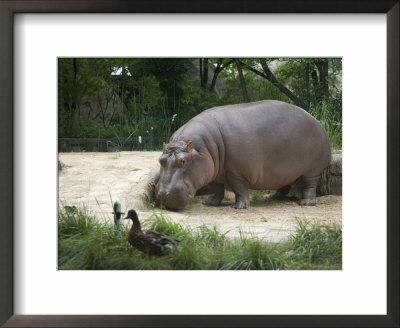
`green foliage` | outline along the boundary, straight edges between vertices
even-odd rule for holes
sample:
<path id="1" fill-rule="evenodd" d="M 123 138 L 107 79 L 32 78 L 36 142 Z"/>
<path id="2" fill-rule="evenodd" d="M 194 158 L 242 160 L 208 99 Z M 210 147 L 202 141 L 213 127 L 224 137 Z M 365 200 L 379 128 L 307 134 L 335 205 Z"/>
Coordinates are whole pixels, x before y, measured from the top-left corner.
<path id="1" fill-rule="evenodd" d="M 242 103 L 244 99 L 238 75 L 238 69 L 235 62 L 228 58 L 208 58 L 208 78 L 205 83 L 204 67 L 200 73 L 199 59 L 177 58 L 60 58 L 58 62 L 58 89 L 59 137 L 92 138 L 136 138 L 140 136 L 163 137 L 167 142 L 170 134 L 205 109 L 228 104 Z M 342 65 L 341 58 L 260 58 L 246 58 L 240 59 L 248 96 L 251 101 L 274 99 L 297 104 L 314 115 L 322 124 L 330 137 L 334 148 L 341 148 L 342 112 L 342 89 L 341 85 Z M 175 120 L 171 126 L 171 121 L 175 114 Z M 268 71 L 264 70 L 266 64 Z"/>
<path id="2" fill-rule="evenodd" d="M 287 251 L 280 261 L 280 266 L 286 269 L 305 269 L 311 267 L 315 269 L 324 269 L 328 267 L 335 269 L 341 269 L 342 261 L 342 230 L 336 226 L 323 226 L 307 221 L 300 221 L 299 219 L 296 235 L 289 241 Z M 285 264 L 287 258 L 292 259 L 295 254 L 295 260 Z"/>
<path id="3" fill-rule="evenodd" d="M 222 233 L 215 227 L 202 226 L 197 229 L 193 229 L 165 218 L 162 214 L 154 214 L 147 220 L 143 221 L 143 227 L 152 229 L 180 240 L 175 251 L 162 257 L 149 257 L 132 247 L 127 241 L 128 227 L 122 226 L 119 234 L 113 225 L 99 222 L 84 210 L 73 212 L 59 211 L 58 234 L 58 259 L 59 269 L 86 270 L 90 269 L 101 270 L 140 270 L 145 269 L 156 270 L 278 270 L 341 269 L 342 249 L 342 233 L 339 227 L 330 227 L 299 220 L 297 232 L 288 242 L 280 244 L 271 244 L 258 239 L 241 234 L 240 238 L 233 240 L 227 237 L 227 233 Z"/>
<path id="4" fill-rule="evenodd" d="M 267 190 L 254 190 L 250 189 L 249 192 L 250 198 L 251 196 L 252 201 L 256 201 L 264 198 L 270 192 Z"/>
<path id="5" fill-rule="evenodd" d="M 310 112 L 313 116 L 317 118 L 327 133 L 330 140 L 332 149 L 342 149 L 342 122 L 341 107 L 339 111 L 337 104 L 333 103 L 321 102 L 316 107 L 312 106 L 310 108 Z"/>

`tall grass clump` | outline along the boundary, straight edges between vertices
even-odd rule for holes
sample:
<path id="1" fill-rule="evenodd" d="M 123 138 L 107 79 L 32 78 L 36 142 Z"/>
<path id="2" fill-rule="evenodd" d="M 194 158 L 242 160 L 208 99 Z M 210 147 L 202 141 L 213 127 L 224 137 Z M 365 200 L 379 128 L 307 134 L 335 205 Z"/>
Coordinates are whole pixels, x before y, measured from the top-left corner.
<path id="1" fill-rule="evenodd" d="M 342 261 L 342 231 L 340 227 L 336 226 L 326 226 L 302 220 L 298 220 L 298 225 L 296 233 L 289 241 L 287 245 L 287 251 L 280 260 L 280 267 L 286 269 L 341 269 Z"/>
<path id="2" fill-rule="evenodd" d="M 179 240 L 176 249 L 164 256 L 158 257 L 150 257 L 132 247 L 127 241 L 127 235 L 130 227 L 122 226 L 120 232 L 116 230 L 113 224 L 100 222 L 84 210 L 80 209 L 76 212 L 63 210 L 59 212 L 58 233 L 58 261 L 59 269 L 86 270 L 141 270 L 145 269 L 156 270 L 280 270 L 341 269 L 341 229 L 337 227 L 330 227 L 304 221 L 299 221 L 297 231 L 289 241 L 279 244 L 268 243 L 262 240 L 241 233 L 239 238 L 234 239 L 227 237 L 227 232 L 222 233 L 215 227 L 201 226 L 195 229 L 172 221 L 160 214 L 155 213 L 150 217 L 142 222 L 143 228 L 155 230 Z"/>
<path id="3" fill-rule="evenodd" d="M 317 106 L 310 106 L 310 112 L 321 124 L 325 130 L 330 140 L 331 146 L 333 150 L 342 149 L 342 121 L 341 102 L 340 98 L 340 103 L 337 101 L 324 102 L 326 101 L 319 102 Z"/>

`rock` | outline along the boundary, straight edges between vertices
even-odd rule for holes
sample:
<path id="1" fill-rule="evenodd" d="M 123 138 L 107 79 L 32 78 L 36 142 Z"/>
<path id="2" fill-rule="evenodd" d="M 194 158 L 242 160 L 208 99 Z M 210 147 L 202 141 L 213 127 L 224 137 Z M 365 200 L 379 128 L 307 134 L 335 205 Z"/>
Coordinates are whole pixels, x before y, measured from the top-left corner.
<path id="1" fill-rule="evenodd" d="M 317 188 L 317 196 L 330 195 L 342 195 L 342 154 L 333 154 L 331 159 L 331 163 L 328 167 L 322 174 L 319 184 Z"/>

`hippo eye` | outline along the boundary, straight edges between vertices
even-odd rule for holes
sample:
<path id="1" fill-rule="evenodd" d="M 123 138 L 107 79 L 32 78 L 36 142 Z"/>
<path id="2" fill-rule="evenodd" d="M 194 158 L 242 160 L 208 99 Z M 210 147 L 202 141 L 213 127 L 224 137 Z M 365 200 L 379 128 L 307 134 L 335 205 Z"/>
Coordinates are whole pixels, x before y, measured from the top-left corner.
<path id="1" fill-rule="evenodd" d="M 187 166 L 188 162 L 188 160 L 187 159 L 183 157 L 179 157 L 178 159 L 177 157 L 177 165 L 179 168 L 183 168 Z"/>

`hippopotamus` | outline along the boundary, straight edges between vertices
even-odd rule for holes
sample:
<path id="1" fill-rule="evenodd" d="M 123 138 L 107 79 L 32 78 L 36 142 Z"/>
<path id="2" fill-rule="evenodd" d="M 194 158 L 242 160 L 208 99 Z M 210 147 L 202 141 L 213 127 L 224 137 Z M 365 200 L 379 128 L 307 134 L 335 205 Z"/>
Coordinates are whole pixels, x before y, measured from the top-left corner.
<path id="1" fill-rule="evenodd" d="M 197 190 L 207 185 L 212 193 L 203 203 L 207 205 L 219 206 L 224 196 L 225 184 L 229 185 L 235 196 L 234 209 L 245 209 L 250 206 L 248 189 L 269 190 L 276 190 L 280 196 L 286 195 L 300 178 L 302 182 L 302 195 L 299 205 L 315 205 L 317 184 L 322 172 L 330 163 L 331 155 L 329 138 L 320 123 L 306 111 L 294 105 L 274 100 L 265 100 L 256 102 L 215 107 L 202 112 L 190 120 L 176 131 L 171 137 L 165 151 L 159 159 L 160 166 L 160 176 L 155 188 L 155 197 L 157 202 L 172 210 L 183 209 L 194 197 Z"/>

